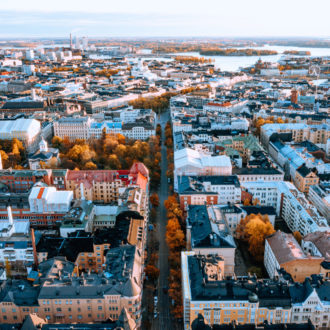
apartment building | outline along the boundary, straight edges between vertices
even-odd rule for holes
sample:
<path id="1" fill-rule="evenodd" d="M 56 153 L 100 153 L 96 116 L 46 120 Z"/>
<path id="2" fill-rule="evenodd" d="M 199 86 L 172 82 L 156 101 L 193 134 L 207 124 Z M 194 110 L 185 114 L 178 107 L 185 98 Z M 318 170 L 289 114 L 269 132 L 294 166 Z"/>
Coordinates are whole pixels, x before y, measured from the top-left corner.
<path id="1" fill-rule="evenodd" d="M 233 174 L 237 176 L 241 184 L 247 182 L 254 181 L 271 182 L 276 181 L 280 181 L 284 180 L 284 174 L 279 170 L 272 167 L 260 168 L 247 167 L 243 168 L 234 168 L 233 170 Z"/>
<path id="2" fill-rule="evenodd" d="M 325 147 L 328 140 L 330 136 L 330 130 L 328 124 L 313 125 L 309 125 L 302 123 L 284 123 L 282 124 L 266 124 L 261 127 L 260 136 L 260 140 L 263 145 L 268 149 L 269 143 L 272 136 L 284 136 L 291 141 L 298 142 L 302 142 L 307 140 L 321 147 Z"/>
<path id="3" fill-rule="evenodd" d="M 291 311 L 291 322 L 294 323 L 307 324 L 310 320 L 316 329 L 325 330 L 330 329 L 330 322 L 329 293 L 329 281 L 325 280 L 320 276 L 315 275 L 310 279 L 306 279 L 304 283 L 291 285 L 289 289 L 292 300 Z"/>
<path id="4" fill-rule="evenodd" d="M 2 192 L 21 193 L 25 193 L 29 191 L 37 182 L 45 183 L 47 185 L 54 185 L 57 189 L 62 190 L 65 188 L 66 178 L 67 174 L 67 170 L 17 170 L 7 169 L 5 170 L 0 170 L 0 179 L 2 187 Z"/>
<path id="5" fill-rule="evenodd" d="M 17 220 L 28 220 L 33 227 L 43 227 L 54 226 L 57 221 L 61 221 L 64 215 L 68 212 L 73 196 L 71 191 L 59 191 L 54 187 L 48 187 L 42 184 L 39 184 L 26 193 L 0 193 L 0 219 L 7 219 L 7 207 L 10 206 L 12 210 L 13 218 Z"/>
<path id="6" fill-rule="evenodd" d="M 329 190 L 326 186 L 320 185 L 311 185 L 309 188 L 308 198 L 322 215 L 328 220 L 326 221 L 330 221 L 330 195 Z"/>
<path id="7" fill-rule="evenodd" d="M 278 216 L 280 215 L 281 207 L 281 193 L 279 187 L 280 182 L 284 181 L 271 181 L 267 182 L 259 181 L 248 182 L 244 181 L 245 182 L 241 182 L 242 190 L 247 192 L 252 195 L 252 198 L 259 201 L 260 205 L 274 207 Z"/>
<path id="8" fill-rule="evenodd" d="M 319 214 L 314 206 L 308 202 L 303 193 L 299 192 L 292 184 L 288 182 L 284 182 L 280 187 L 282 196 L 281 209 L 281 216 L 285 221 L 288 226 L 292 232 L 298 231 L 304 236 L 311 232 L 320 231 L 327 231 L 329 227 L 326 219 Z"/>
<path id="9" fill-rule="evenodd" d="M 155 136 L 156 135 L 154 122 L 152 122 L 144 120 L 140 120 L 132 123 L 127 123 L 123 124 L 122 129 L 122 134 L 126 137 L 130 139 L 139 140 L 146 140 L 150 138 L 151 136 Z"/>
<path id="10" fill-rule="evenodd" d="M 187 217 L 186 238 L 187 236 L 187 249 L 194 251 L 198 254 L 201 254 L 205 256 L 210 255 L 216 255 L 221 257 L 223 265 L 222 268 L 223 272 L 222 274 L 226 276 L 234 274 L 236 244 L 227 227 L 225 222 L 220 220 L 214 213 L 218 212 L 218 210 L 204 205 L 191 205 L 188 210 Z"/>
<path id="11" fill-rule="evenodd" d="M 187 210 L 188 205 L 202 205 L 206 203 L 208 205 L 216 204 L 239 203 L 241 200 L 241 190 L 239 182 L 236 176 L 232 176 L 227 176 L 180 176 L 178 179 L 178 191 L 181 209 Z"/>
<path id="12" fill-rule="evenodd" d="M 1 309 L 0 320 L 1 324 L 22 323 L 26 316 L 32 312 L 51 323 L 99 323 L 110 318 L 117 320 L 122 310 L 126 309 L 139 328 L 141 323 L 142 275 L 141 253 L 135 246 L 124 245 L 106 252 L 106 271 L 101 275 L 92 272 L 87 274 L 80 273 L 74 263 L 67 261 L 62 257 L 57 257 L 40 263 L 38 269 L 38 275 L 33 281 L 19 280 L 7 281 L 3 283 L 0 295 L 0 305 Z M 41 283 L 36 287 L 35 282 Z"/>
<path id="13" fill-rule="evenodd" d="M 301 244 L 302 248 L 306 254 L 310 255 L 324 258 L 324 262 L 321 263 L 321 269 L 320 273 L 325 274 L 325 277 L 330 278 L 330 230 L 322 232 L 316 232 L 310 233 L 303 238 Z"/>
<path id="14" fill-rule="evenodd" d="M 246 277 L 234 279 L 222 279 L 221 274 L 218 270 L 218 262 L 211 259 L 204 260 L 205 257 L 200 255 L 194 251 L 181 252 L 182 288 L 183 292 L 184 324 L 184 329 L 191 329 L 191 323 L 200 313 L 208 324 L 229 324 L 234 321 L 238 324 L 244 324 L 248 323 L 259 324 L 265 321 L 269 323 L 291 323 L 291 298 L 288 285 L 282 282 L 273 280 L 257 280 L 255 277 L 251 278 Z"/>
<path id="15" fill-rule="evenodd" d="M 325 259 L 322 257 L 315 257 L 307 256 L 299 244 L 295 239 L 292 234 L 287 234 L 278 230 L 276 233 L 266 238 L 265 242 L 264 263 L 265 267 L 270 278 L 274 278 L 275 276 L 279 276 L 279 270 L 284 269 L 292 278 L 296 282 L 304 282 L 306 278 L 314 274 L 321 274 L 321 264 Z"/>
<path id="16" fill-rule="evenodd" d="M 110 122 L 106 121 L 108 122 L 97 123 L 99 122 L 92 122 L 89 127 L 87 132 L 88 138 L 95 139 L 100 139 L 104 131 L 108 134 L 115 134 L 122 133 L 122 123 L 118 122 Z"/>
<path id="17" fill-rule="evenodd" d="M 294 181 L 296 186 L 301 192 L 308 193 L 309 189 L 309 187 L 313 185 L 317 185 L 319 183 L 319 179 L 316 173 L 304 165 L 302 165 L 297 169 L 296 174 Z"/>
<path id="18" fill-rule="evenodd" d="M 23 220 L 15 220 L 13 219 L 11 207 L 9 205 L 7 212 L 8 212 L 6 220 L 0 220 L 0 266 L 4 267 L 8 261 L 13 274 L 21 274 L 26 272 L 26 265 L 34 261 L 33 252 L 31 240 L 30 235 L 30 226 L 29 221 Z"/>
<path id="19" fill-rule="evenodd" d="M 308 201 L 302 192 L 298 191 L 292 183 L 284 181 L 280 181 L 278 182 L 249 182 L 241 183 L 242 187 L 252 194 L 253 198 L 257 198 L 260 202 L 260 204 L 274 207 L 278 216 L 282 217 L 292 232 L 299 231 L 304 236 L 311 232 L 320 231 L 326 231 L 328 227 L 328 224 L 325 218 L 320 215 L 315 207 L 310 203 Z"/>
<path id="20" fill-rule="evenodd" d="M 73 141 L 77 139 L 83 139 L 87 140 L 89 137 L 89 130 L 93 120 L 89 117 L 62 117 L 53 123 L 54 131 L 54 135 L 59 137 L 63 139 L 66 137 Z"/>
<path id="21" fill-rule="evenodd" d="M 66 182 L 66 186 L 67 190 L 72 190 L 75 198 L 78 199 L 84 198 L 93 201 L 103 201 L 105 204 L 117 200 L 119 196 L 119 189 L 125 187 L 139 187 L 145 191 L 147 191 L 148 187 L 149 172 L 145 166 L 141 163 L 135 163 L 130 170 L 92 170 L 68 171 Z"/>

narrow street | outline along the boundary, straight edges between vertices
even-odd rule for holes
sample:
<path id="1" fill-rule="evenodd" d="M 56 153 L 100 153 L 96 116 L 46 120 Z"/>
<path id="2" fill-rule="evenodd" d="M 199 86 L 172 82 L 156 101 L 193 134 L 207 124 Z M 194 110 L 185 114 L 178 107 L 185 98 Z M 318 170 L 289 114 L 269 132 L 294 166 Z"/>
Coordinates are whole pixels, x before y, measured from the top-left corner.
<path id="1" fill-rule="evenodd" d="M 164 144 L 165 140 L 165 136 L 164 132 L 166 123 L 169 119 L 169 115 L 167 111 L 159 117 L 158 122 L 162 127 L 162 138 L 161 153 L 162 157 L 161 164 L 161 180 L 159 190 L 159 197 L 160 203 L 158 209 L 157 225 L 156 226 L 157 234 L 159 245 L 159 252 L 158 267 L 160 271 L 157 290 L 158 294 L 158 302 L 157 306 L 158 316 L 154 320 L 152 327 L 152 329 L 158 330 L 173 329 L 172 320 L 170 314 L 170 303 L 168 293 L 164 292 L 163 288 L 168 286 L 169 267 L 168 262 L 168 247 L 165 239 L 166 227 L 167 223 L 166 210 L 164 206 L 164 202 L 168 196 L 168 179 L 166 175 L 167 165 L 167 158 L 166 147 Z"/>

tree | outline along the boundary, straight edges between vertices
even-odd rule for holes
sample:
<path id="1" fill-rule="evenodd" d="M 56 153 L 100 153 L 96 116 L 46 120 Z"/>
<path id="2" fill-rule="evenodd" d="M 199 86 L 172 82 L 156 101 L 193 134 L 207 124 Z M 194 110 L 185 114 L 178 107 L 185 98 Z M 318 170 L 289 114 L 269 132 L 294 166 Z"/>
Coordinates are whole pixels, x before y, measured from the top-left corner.
<path id="1" fill-rule="evenodd" d="M 7 162 L 9 157 L 8 156 L 6 152 L 2 150 L 0 150 L 1 159 L 3 168 L 6 168 L 6 165 L 5 165 Z"/>
<path id="2" fill-rule="evenodd" d="M 247 198 L 246 198 L 243 203 L 244 206 L 248 206 L 251 205 L 250 202 L 251 201 Z"/>
<path id="3" fill-rule="evenodd" d="M 149 279 L 153 281 L 157 280 L 157 279 L 159 276 L 159 272 L 160 272 L 158 268 L 153 265 L 147 265 L 145 268 L 145 272 Z"/>
<path id="4" fill-rule="evenodd" d="M 96 170 L 97 168 L 96 164 L 91 161 L 90 161 L 86 163 L 84 167 L 86 170 Z"/>
<path id="5" fill-rule="evenodd" d="M 302 237 L 301 233 L 299 231 L 295 231 L 293 234 L 294 237 L 299 244 L 300 245 L 301 245 Z"/>
<path id="6" fill-rule="evenodd" d="M 56 136 L 55 135 L 52 139 L 52 145 L 54 148 L 61 149 L 63 141 L 60 137 Z"/>
<path id="7" fill-rule="evenodd" d="M 175 196 L 171 195 L 173 196 L 169 196 L 168 199 L 164 201 L 164 205 L 167 210 L 168 210 L 174 205 L 172 204 L 177 204 L 177 200 Z"/>
<path id="8" fill-rule="evenodd" d="M 258 261 L 262 261 L 263 259 L 264 248 L 265 238 L 270 235 L 274 233 L 275 231 L 267 215 L 255 214 L 251 214 L 242 219 L 238 226 L 236 231 L 239 237 L 244 239 L 248 243 L 249 247 L 249 251 L 254 258 Z"/>
<path id="9" fill-rule="evenodd" d="M 260 205 L 260 202 L 258 198 L 255 198 L 252 203 L 254 206 L 259 205 Z"/>
<path id="10" fill-rule="evenodd" d="M 157 193 L 153 193 L 150 197 L 150 203 L 151 203 L 153 207 L 158 207 L 159 205 L 159 197 Z"/>

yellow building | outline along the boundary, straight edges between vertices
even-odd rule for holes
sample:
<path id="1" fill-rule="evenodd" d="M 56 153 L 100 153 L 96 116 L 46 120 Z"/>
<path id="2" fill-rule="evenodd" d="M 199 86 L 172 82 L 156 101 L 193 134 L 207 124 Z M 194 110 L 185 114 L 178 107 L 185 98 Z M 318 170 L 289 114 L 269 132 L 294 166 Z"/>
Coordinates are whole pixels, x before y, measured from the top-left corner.
<path id="1" fill-rule="evenodd" d="M 198 255 L 193 252 L 182 252 L 181 257 L 184 318 L 184 329 L 189 330 L 193 321 L 199 314 L 203 315 L 205 321 L 209 324 L 228 324 L 234 321 L 238 324 L 244 324 L 248 323 L 259 324 L 267 320 L 270 323 L 290 323 L 291 313 L 291 301 L 288 284 L 278 282 L 280 281 L 266 280 L 258 280 L 254 277 L 247 277 L 235 279 L 223 279 L 220 270 L 217 266 L 218 260 Z M 214 272 L 215 268 L 220 271 Z"/>
<path id="2" fill-rule="evenodd" d="M 304 165 L 302 165 L 297 169 L 295 179 L 295 184 L 298 189 L 302 192 L 307 193 L 309 192 L 309 187 L 313 185 L 317 185 L 319 183 L 319 179 L 315 172 L 308 168 Z"/>
<path id="3" fill-rule="evenodd" d="M 74 263 L 66 261 L 64 257 L 58 257 L 41 263 L 35 277 L 31 276 L 31 281 L 19 280 L 7 281 L 3 283 L 0 298 L 0 324 L 22 323 L 29 314 L 34 313 L 40 318 L 47 319 L 49 323 L 93 323 L 102 322 L 110 318 L 117 320 L 124 309 L 136 324 L 136 328 L 140 328 L 141 323 L 142 275 L 143 263 L 141 257 L 142 253 L 135 246 L 124 245 L 107 252 L 106 258 L 106 271 L 101 275 L 93 272 L 87 273 L 77 273 Z"/>

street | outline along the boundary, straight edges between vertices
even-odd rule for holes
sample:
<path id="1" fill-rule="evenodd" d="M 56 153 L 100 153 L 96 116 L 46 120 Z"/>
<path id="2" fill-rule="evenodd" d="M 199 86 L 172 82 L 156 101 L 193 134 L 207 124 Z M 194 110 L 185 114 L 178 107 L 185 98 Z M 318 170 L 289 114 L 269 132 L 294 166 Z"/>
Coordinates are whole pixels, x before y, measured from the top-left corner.
<path id="1" fill-rule="evenodd" d="M 167 165 L 167 158 L 166 147 L 164 144 L 165 140 L 165 136 L 164 132 L 166 123 L 169 119 L 169 115 L 167 111 L 166 113 L 160 115 L 160 120 L 157 121 L 162 127 L 162 136 L 161 153 L 162 157 L 161 164 L 161 180 L 159 190 L 159 199 L 160 203 L 158 209 L 157 225 L 156 226 L 157 234 L 159 245 L 159 251 L 158 268 L 160 269 L 160 273 L 158 281 L 158 303 L 157 308 L 158 314 L 157 318 L 153 321 L 152 329 L 163 329 L 161 330 L 169 329 L 173 330 L 172 320 L 170 314 L 170 305 L 168 293 L 163 292 L 163 288 L 168 286 L 169 267 L 168 260 L 168 247 L 165 238 L 167 221 L 166 210 L 164 203 L 168 196 L 168 179 L 166 175 Z"/>

